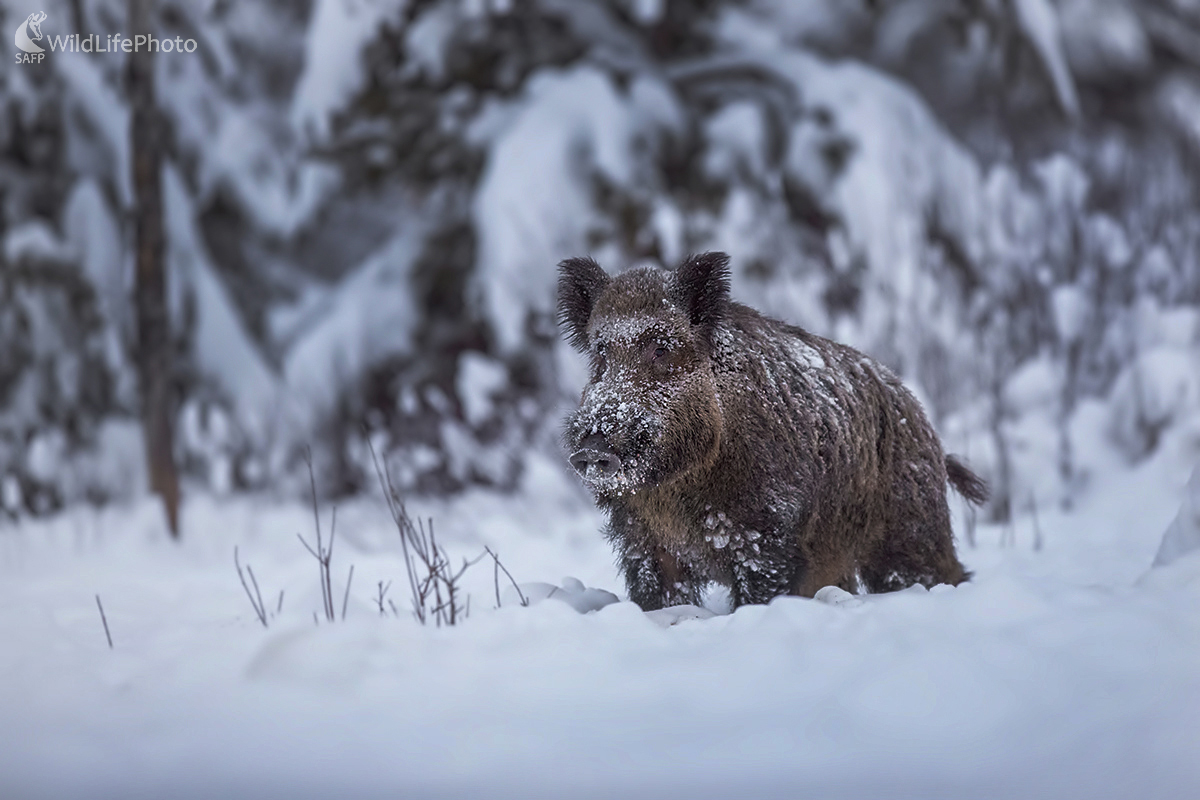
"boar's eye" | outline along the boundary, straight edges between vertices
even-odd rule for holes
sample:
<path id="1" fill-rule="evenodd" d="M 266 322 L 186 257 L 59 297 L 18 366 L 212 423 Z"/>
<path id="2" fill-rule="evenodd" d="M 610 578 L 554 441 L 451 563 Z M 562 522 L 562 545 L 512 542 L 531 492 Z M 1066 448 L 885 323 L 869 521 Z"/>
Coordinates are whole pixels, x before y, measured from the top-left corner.
<path id="1" fill-rule="evenodd" d="M 669 351 L 667 346 L 662 343 L 652 343 L 646 347 L 644 352 L 646 360 L 652 363 L 656 362 L 666 356 Z"/>
<path id="2" fill-rule="evenodd" d="M 606 346 L 604 342 L 597 342 L 593 352 L 593 365 L 597 376 L 602 375 L 606 367 Z"/>

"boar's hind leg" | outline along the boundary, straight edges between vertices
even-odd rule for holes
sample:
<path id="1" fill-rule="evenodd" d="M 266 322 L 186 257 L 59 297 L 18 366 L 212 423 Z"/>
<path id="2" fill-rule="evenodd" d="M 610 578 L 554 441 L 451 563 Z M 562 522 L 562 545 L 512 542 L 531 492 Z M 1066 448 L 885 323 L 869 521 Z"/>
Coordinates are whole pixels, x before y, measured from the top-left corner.
<path id="1" fill-rule="evenodd" d="M 939 452 L 935 460 L 930 454 L 914 457 L 910 455 L 896 461 L 899 465 L 907 463 L 907 469 L 896 469 L 882 520 L 882 535 L 870 546 L 862 563 L 861 576 L 869 592 L 884 592 L 900 590 L 918 583 L 928 587 L 943 583 L 955 585 L 967 579 L 968 575 L 956 557 L 946 496 L 946 474 Z"/>
<path id="2" fill-rule="evenodd" d="M 620 565 L 624 573 L 628 592 L 631 600 L 644 610 L 648 611 L 676 605 L 689 604 L 699 605 L 702 600 L 701 590 L 687 565 L 661 546 L 654 546 L 649 553 L 626 548 L 620 559 Z"/>
<path id="3" fill-rule="evenodd" d="M 805 559 L 802 568 L 797 573 L 792 583 L 791 594 L 812 598 L 818 590 L 827 586 L 835 586 L 854 594 L 857 590 L 857 582 L 854 578 L 854 565 L 849 552 L 829 552 Z"/>
<path id="4" fill-rule="evenodd" d="M 970 577 L 955 555 L 948 518 L 934 525 L 920 526 L 919 522 L 910 523 L 907 527 L 890 531 L 874 548 L 862 565 L 861 576 L 868 591 L 876 593 L 900 590 L 918 583 L 928 587 L 943 583 L 956 585 Z"/>

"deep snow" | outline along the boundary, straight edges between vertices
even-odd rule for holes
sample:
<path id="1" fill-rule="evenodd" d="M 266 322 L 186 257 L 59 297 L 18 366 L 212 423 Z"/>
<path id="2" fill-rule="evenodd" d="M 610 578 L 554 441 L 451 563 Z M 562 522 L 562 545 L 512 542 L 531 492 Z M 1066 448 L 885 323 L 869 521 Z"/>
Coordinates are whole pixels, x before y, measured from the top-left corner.
<path id="1" fill-rule="evenodd" d="M 185 504 L 183 544 L 168 542 L 153 502 L 95 512 L 80 510 L 0 531 L 0 797 L 47 797 L 614 797 L 1197 797 L 1200 793 L 1200 552 L 1150 570 L 1160 539 L 1179 507 L 1198 441 L 1192 434 L 1174 437 L 1152 461 L 1096 477 L 1085 501 L 1068 513 L 1051 508 L 1018 520 L 1011 533 L 980 525 L 975 549 L 960 543 L 964 561 L 977 575 L 970 584 L 831 602 L 791 598 L 701 620 L 702 614 L 646 615 L 625 601 L 582 615 L 563 602 L 495 606 L 491 567 L 483 562 L 468 573 L 472 614 L 458 628 L 422 628 L 406 615 L 380 617 L 372 599 L 379 580 L 393 580 L 389 596 L 401 607 L 406 596 L 398 545 L 381 499 L 363 499 L 340 509 L 332 569 L 339 609 L 347 569 L 356 566 L 345 623 L 313 625 L 320 602 L 315 563 L 294 535 L 312 536 L 311 511 L 298 503 L 200 496 Z M 477 491 L 451 503 L 419 503 L 457 560 L 491 544 L 520 582 L 574 575 L 588 585 L 621 591 L 595 509 L 549 457 L 533 457 L 521 493 L 508 497 Z M 256 575 L 270 609 L 284 589 L 283 610 L 264 631 L 241 590 L 231 557 L 235 544 Z M 108 649 L 93 595 L 103 599 L 115 646 Z"/>
<path id="2" fill-rule="evenodd" d="M 485 561 L 467 574 L 473 612 L 461 627 L 437 630 L 374 610 L 377 581 L 392 581 L 389 598 L 405 606 L 404 566 L 381 498 L 341 507 L 334 556 L 336 605 L 351 563 L 356 569 L 345 623 L 313 625 L 320 599 L 314 562 L 295 537 L 313 530 L 304 504 L 218 493 L 229 487 L 235 430 L 266 452 L 308 440 L 343 389 L 386 359 L 415 354 L 420 309 L 405 288 L 439 220 L 413 201 L 362 201 L 369 214 L 330 201 L 364 192 L 306 147 L 331 144 L 334 120 L 368 79 L 364 56 L 384 22 L 402 35 L 416 73 L 443 75 L 454 30 L 499 3 L 426 4 L 405 29 L 402 0 L 320 1 L 305 23 L 251 3 L 176 5 L 204 39 L 203 58 L 165 60 L 160 93 L 181 151 L 165 182 L 173 309 L 193 308 L 189 362 L 229 404 L 218 434 L 200 429 L 196 404 L 181 412 L 184 445 L 210 464 L 209 494 L 188 490 L 182 544 L 168 542 L 156 504 L 147 500 L 13 524 L 4 520 L 26 505 L 12 468 L 58 486 L 69 504 L 98 487 L 116 498 L 145 481 L 138 430 L 124 417 L 99 421 L 95 454 L 69 461 L 63 431 L 36 424 L 45 398 L 30 377 L 9 413 L 18 447 L 0 462 L 0 800 L 46 797 L 772 797 L 1200 797 L 1200 563 L 1200 495 L 1184 503 L 1184 485 L 1200 460 L 1200 317 L 1187 290 L 1191 251 L 1152 226 L 1148 235 L 1089 206 L 1087 159 L 1055 153 L 1032 165 L 980 157 L 954 138 L 914 87 L 883 69 L 816 56 L 856 3 L 755 3 L 720 14 L 711 59 L 638 62 L 591 3 L 552 3 L 605 47 L 570 67 L 536 61 L 528 79 L 461 120 L 448 102 L 446 142 L 467 142 L 487 156 L 477 185 L 446 183 L 471 199 L 465 216 L 479 242 L 471 273 L 496 350 L 460 356 L 455 384 L 468 425 L 443 420 L 438 450 L 414 446 L 397 474 L 446 461 L 453 478 L 509 472 L 507 444 L 482 446 L 470 432 L 496 418 L 507 356 L 527 342 L 529 315 L 549 317 L 555 262 L 588 249 L 611 269 L 629 255 L 595 194 L 597 176 L 646 208 L 636 248 L 673 261 L 692 246 L 730 251 L 737 299 L 898 362 L 915 390 L 922 343 L 940 344 L 950 359 L 945 441 L 981 466 L 997 463 L 988 419 L 998 402 L 1013 470 L 1012 500 L 1021 515 L 1010 529 L 981 526 L 961 556 L 977 577 L 966 586 L 867 598 L 791 599 L 713 617 L 694 609 L 645 615 L 626 602 L 579 614 L 621 588 L 596 512 L 554 456 L 530 456 L 521 492 L 508 497 L 477 491 L 451 502 L 418 502 L 456 559 L 493 547 L 540 604 L 494 610 L 493 571 Z M 97 292 L 113 379 L 133 398 L 132 373 L 120 346 L 129 278 L 119 227 L 130 205 L 128 124 L 116 60 L 55 52 L 43 87 L 22 66 L 2 71 L 14 121 L 61 106 L 63 169 L 13 175 L 13 199 L 65 181 L 61 236 L 26 202 L 1 243 L 7 261 L 75 258 Z M 1126 3 L 1015 1 L 1015 20 L 1070 116 L 1100 70 L 1151 62 L 1162 41 Z M 298 294 L 264 299 L 269 335 L 253 336 L 206 243 L 199 217 L 220 191 L 252 236 L 291 240 L 342 224 L 339 283 L 306 278 L 312 263 L 278 268 Z M 1011 345 L 969 332 L 928 231 L 931 221 L 972 260 L 985 302 L 1016 302 L 1007 284 L 1044 263 L 1055 335 L 1013 368 L 993 401 L 971 370 Z M 800 184 L 842 222 L 827 235 L 831 269 L 788 268 L 761 279 L 744 264 L 806 265 L 807 253 L 779 193 L 783 177 Z M 758 65 L 801 100 L 773 122 L 763 83 L 697 105 L 677 87 L 680 79 L 740 64 Z M 709 210 L 662 171 L 665 143 L 692 124 L 703 130 L 704 168 L 724 194 Z M 1068 401 L 1064 348 L 1103 320 L 1112 391 Z M 1167 110 L 1155 124 L 1198 138 L 1196 87 L 1171 57 L 1160 81 L 1129 84 Z M 865 268 L 859 313 L 839 316 L 821 303 L 829 276 Z M 255 60 L 282 66 L 304 51 L 296 86 L 278 96 L 254 87 Z M 255 573 L 274 616 L 267 631 L 255 619 L 233 567 L 234 546 Z M 67 32 L 72 16 L 112 25 L 104 3 L 50 3 L 50 31 Z M 1135 301 L 1105 299 L 1075 273 L 1138 276 Z M 564 396 L 584 383 L 583 362 L 559 344 L 553 358 Z M 1169 204 L 1180 185 L 1120 148 Z M 54 352 L 56 321 L 47 315 L 27 338 L 34 353 Z M 643 0 L 628 12 L 640 21 L 660 18 L 664 4 Z M 894 57 L 917 39 L 890 25 Z M 115 642 L 109 651 L 94 598 L 101 596 Z M 856 154 L 841 168 L 825 157 L 831 147 Z"/>

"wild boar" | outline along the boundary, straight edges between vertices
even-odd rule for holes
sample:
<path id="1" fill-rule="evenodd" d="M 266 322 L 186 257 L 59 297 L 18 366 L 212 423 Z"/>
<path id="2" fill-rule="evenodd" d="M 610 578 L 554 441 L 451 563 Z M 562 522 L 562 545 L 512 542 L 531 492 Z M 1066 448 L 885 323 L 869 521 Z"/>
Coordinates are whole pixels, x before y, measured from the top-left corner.
<path id="1" fill-rule="evenodd" d="M 591 258 L 571 258 L 559 264 L 558 311 L 569 344 L 591 357 L 591 372 L 577 411 L 566 419 L 564 440 L 570 461 L 609 516 L 607 536 L 615 548 L 631 599 L 646 610 L 700 601 L 711 582 L 728 586 L 733 605 L 764 603 L 782 594 L 809 596 L 828 584 L 853 592 L 887 592 L 914 585 L 957 584 L 970 577 L 956 557 L 946 495 L 947 482 L 974 504 L 987 500 L 987 486 L 958 459 L 947 456 L 919 403 L 892 371 L 857 350 L 765 316 L 730 299 L 728 255 L 712 252 L 689 257 L 673 272 L 645 266 L 611 277 Z"/>

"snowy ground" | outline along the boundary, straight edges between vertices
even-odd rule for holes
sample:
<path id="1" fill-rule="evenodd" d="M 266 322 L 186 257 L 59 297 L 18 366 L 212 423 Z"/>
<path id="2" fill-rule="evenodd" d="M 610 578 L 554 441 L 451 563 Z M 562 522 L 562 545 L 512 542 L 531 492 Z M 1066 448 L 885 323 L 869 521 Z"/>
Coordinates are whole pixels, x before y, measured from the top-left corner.
<path id="1" fill-rule="evenodd" d="M 980 527 L 977 548 L 961 548 L 977 579 L 956 589 L 917 590 L 837 604 L 794 598 L 667 627 L 624 602 L 584 615 L 555 600 L 495 610 L 491 568 L 481 564 L 471 571 L 472 615 L 456 629 L 421 628 L 411 618 L 380 617 L 371 599 L 377 581 L 391 579 L 397 605 L 405 598 L 398 543 L 381 502 L 361 501 L 340 510 L 333 564 L 338 601 L 350 563 L 356 571 L 345 623 L 313 625 L 320 604 L 315 564 L 294 536 L 312 534 L 311 514 L 303 505 L 195 497 L 185 508 L 183 544 L 167 542 L 153 504 L 84 512 L 0 532 L 0 797 L 441 797 L 813 797 L 1196 798 L 1200 784 L 1200 552 L 1148 572 L 1197 455 L 1195 441 L 1180 439 L 1137 469 L 1097 478 L 1086 501 L 1071 514 L 1043 509 L 1038 522 L 1044 546 L 1035 552 L 1032 520 L 1020 519 L 1005 547 L 1000 529 Z M 423 504 L 452 553 L 471 556 L 490 543 L 520 581 L 554 581 L 571 574 L 589 585 L 621 590 L 595 511 L 551 462 L 534 460 L 523 493 L 511 498 L 476 493 L 450 505 Z M 283 610 L 265 631 L 255 619 L 233 569 L 234 544 L 271 601 L 284 589 Z M 93 596 L 103 599 L 115 643 L 109 651 Z"/>

